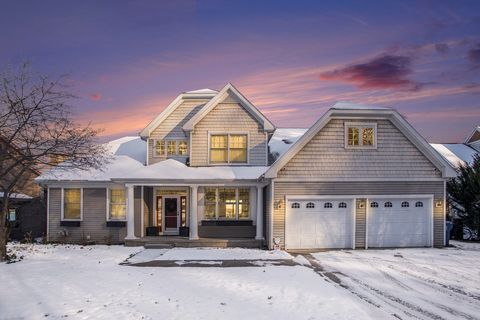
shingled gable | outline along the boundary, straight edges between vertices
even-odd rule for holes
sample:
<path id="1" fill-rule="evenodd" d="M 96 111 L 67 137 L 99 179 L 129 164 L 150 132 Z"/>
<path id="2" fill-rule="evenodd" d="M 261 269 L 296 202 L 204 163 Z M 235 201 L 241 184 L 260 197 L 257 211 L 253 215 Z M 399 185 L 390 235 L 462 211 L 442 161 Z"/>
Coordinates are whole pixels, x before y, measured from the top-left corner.
<path id="1" fill-rule="evenodd" d="M 264 178 L 276 178 L 278 173 L 311 139 L 317 135 L 332 118 L 354 118 L 371 117 L 376 119 L 381 118 L 390 120 L 394 126 L 396 126 L 432 163 L 442 173 L 442 177 L 447 178 L 456 176 L 456 172 L 454 168 L 431 146 L 424 139 L 398 112 L 393 109 L 387 108 L 364 108 L 358 109 L 336 108 L 331 108 L 299 139 L 295 143 L 292 147 L 279 158 L 275 162 L 266 172 Z"/>
<path id="2" fill-rule="evenodd" d="M 228 83 L 219 91 L 217 95 L 210 100 L 200 111 L 187 122 L 183 125 L 183 130 L 188 131 L 192 131 L 197 123 L 201 120 L 230 94 L 234 96 L 239 102 L 262 126 L 264 131 L 269 132 L 273 132 L 275 129 L 274 125 L 247 99 L 230 83 Z"/>
<path id="3" fill-rule="evenodd" d="M 183 103 L 185 99 L 211 99 L 216 96 L 218 92 L 214 90 L 208 89 L 202 89 L 200 90 L 190 91 L 182 93 L 175 98 L 157 117 L 153 120 L 139 133 L 142 138 L 147 138 L 155 128 L 156 128 L 171 114 Z"/>

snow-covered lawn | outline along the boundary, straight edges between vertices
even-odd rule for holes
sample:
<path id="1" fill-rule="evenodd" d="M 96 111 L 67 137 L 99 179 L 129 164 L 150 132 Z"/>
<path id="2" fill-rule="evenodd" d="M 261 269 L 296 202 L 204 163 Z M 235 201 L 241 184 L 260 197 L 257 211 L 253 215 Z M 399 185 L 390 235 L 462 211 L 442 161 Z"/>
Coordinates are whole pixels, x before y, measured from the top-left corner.
<path id="1" fill-rule="evenodd" d="M 18 263 L 0 264 L 0 319 L 143 319 L 373 319 L 395 319 L 395 315 L 403 319 L 414 318 L 426 319 L 479 318 L 480 275 L 479 271 L 480 245 L 467 246 L 463 249 L 414 249 L 366 251 L 335 251 L 313 254 L 323 268 L 311 268 L 306 258 L 313 259 L 307 255 L 294 258 L 285 252 L 272 253 L 264 251 L 241 249 L 178 249 L 159 251 L 117 246 L 97 246 L 9 245 L 12 250 L 25 256 Z M 235 258 L 265 260 L 288 259 L 299 264 L 294 266 L 228 267 L 137 267 L 119 264 L 139 252 L 143 259 L 210 260 Z M 341 285 L 335 282 L 335 276 L 340 279 Z"/>
<path id="2" fill-rule="evenodd" d="M 409 318 L 432 319 L 480 319 L 480 243 L 465 243 L 452 241 L 457 248 L 435 249 L 415 249 L 336 251 L 318 253 L 312 254 L 322 266 L 326 272 L 332 272 L 348 290 L 371 304 L 380 306 L 389 313 L 398 315 L 402 319 Z"/>

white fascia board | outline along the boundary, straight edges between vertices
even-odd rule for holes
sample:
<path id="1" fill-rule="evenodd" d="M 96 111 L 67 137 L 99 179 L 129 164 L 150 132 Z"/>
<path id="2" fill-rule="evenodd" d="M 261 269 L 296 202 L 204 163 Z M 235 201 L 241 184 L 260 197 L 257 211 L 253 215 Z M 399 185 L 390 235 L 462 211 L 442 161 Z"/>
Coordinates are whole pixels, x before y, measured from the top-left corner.
<path id="1" fill-rule="evenodd" d="M 442 173 L 443 178 L 455 177 L 457 175 L 455 169 L 429 145 L 426 141 L 399 113 L 393 109 L 364 109 L 360 110 L 348 109 L 335 109 L 331 108 L 294 144 L 294 145 L 275 162 L 265 174 L 265 178 L 276 178 L 279 170 L 283 167 L 333 118 L 347 118 L 351 119 L 364 117 L 382 119 L 389 119 L 403 133 L 407 136 L 407 137 Z"/>
<path id="2" fill-rule="evenodd" d="M 153 129 L 155 128 L 177 108 L 183 101 L 183 96 L 184 95 L 180 94 L 153 120 L 140 132 L 140 136 L 143 137 L 148 137 Z"/>
<path id="3" fill-rule="evenodd" d="M 229 90 L 239 99 L 242 104 L 255 118 L 263 127 L 265 131 L 269 131 L 270 132 L 275 130 L 274 126 L 253 104 L 247 99 L 230 83 L 228 83 L 219 91 L 217 95 L 210 100 L 204 107 L 187 122 L 186 122 L 182 128 L 186 131 L 192 131 L 195 125 L 202 119 L 219 103 L 225 99 L 228 95 Z"/>
<path id="4" fill-rule="evenodd" d="M 468 137 L 466 138 L 464 143 L 466 144 L 470 144 L 471 142 L 470 140 L 476 132 L 480 130 L 480 126 L 478 126 L 474 128 L 470 134 L 471 135 L 466 136 Z"/>

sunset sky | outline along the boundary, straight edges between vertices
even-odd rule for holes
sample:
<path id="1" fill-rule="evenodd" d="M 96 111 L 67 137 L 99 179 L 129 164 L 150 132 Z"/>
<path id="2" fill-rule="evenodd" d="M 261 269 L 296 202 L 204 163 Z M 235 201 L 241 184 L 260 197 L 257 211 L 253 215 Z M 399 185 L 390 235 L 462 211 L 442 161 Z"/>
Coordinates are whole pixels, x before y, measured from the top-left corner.
<path id="1" fill-rule="evenodd" d="M 105 128 L 103 139 L 136 134 L 180 92 L 204 88 L 219 89 L 228 82 L 232 83 L 279 127 L 308 127 L 338 100 L 397 108 L 430 142 L 460 142 L 480 121 L 480 1 L 207 1 L 46 1 L 2 1 L 0 8 L 0 68 L 17 65 L 28 60 L 34 70 L 53 77 L 67 73 L 73 91 L 81 98 L 74 101 L 79 121 Z"/>

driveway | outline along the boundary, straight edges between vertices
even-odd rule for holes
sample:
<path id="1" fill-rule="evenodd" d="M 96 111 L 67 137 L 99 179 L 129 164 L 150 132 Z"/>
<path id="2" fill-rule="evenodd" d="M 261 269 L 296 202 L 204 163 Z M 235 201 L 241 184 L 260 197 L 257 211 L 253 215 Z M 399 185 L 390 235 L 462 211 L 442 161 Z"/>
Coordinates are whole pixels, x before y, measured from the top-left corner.
<path id="1" fill-rule="evenodd" d="M 480 244 L 466 244 L 458 242 L 452 242 L 457 248 L 433 249 L 360 250 L 320 252 L 312 254 L 319 266 L 319 273 L 325 273 L 338 282 L 343 288 L 363 301 L 386 311 L 401 319 L 409 318 L 416 319 L 480 319 Z"/>

